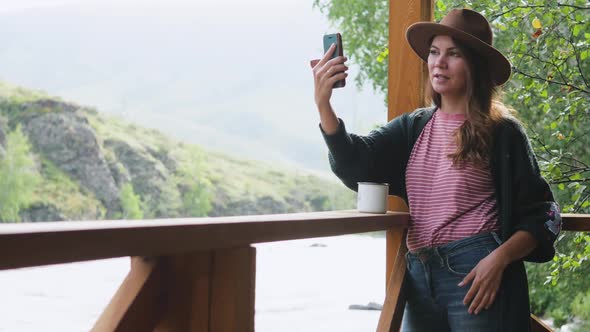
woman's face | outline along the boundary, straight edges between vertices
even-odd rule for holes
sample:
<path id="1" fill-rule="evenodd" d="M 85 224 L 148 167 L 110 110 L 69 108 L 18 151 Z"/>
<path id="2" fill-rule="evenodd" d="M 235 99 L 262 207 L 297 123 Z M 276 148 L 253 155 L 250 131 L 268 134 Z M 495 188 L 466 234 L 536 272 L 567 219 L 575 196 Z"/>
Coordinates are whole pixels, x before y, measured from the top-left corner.
<path id="1" fill-rule="evenodd" d="M 465 95 L 467 86 L 468 68 L 468 63 L 463 53 L 454 42 L 452 38 L 448 36 L 439 35 L 434 38 L 431 45 L 428 58 L 429 77 L 434 91 L 444 96 L 460 96 Z"/>

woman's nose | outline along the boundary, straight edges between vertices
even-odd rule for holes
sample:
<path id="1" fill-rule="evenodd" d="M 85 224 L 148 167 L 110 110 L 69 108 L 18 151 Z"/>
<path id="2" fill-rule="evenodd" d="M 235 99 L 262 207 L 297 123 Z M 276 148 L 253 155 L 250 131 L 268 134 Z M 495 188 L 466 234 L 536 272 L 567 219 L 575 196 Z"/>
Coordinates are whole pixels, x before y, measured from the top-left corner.
<path id="1" fill-rule="evenodd" d="M 434 65 L 436 66 L 434 67 L 440 67 L 445 68 L 447 64 L 446 61 L 446 57 L 444 56 L 438 56 L 435 61 Z"/>

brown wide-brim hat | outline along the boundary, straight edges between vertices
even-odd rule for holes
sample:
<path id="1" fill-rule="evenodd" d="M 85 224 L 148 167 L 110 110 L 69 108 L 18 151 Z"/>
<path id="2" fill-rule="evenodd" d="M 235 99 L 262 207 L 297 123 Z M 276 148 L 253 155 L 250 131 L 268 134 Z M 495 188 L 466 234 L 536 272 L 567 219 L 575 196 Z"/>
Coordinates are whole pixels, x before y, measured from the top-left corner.
<path id="1" fill-rule="evenodd" d="M 427 22 L 420 22 L 412 24 L 406 31 L 406 38 L 409 44 L 416 54 L 427 63 L 431 44 L 433 38 L 438 35 L 446 35 L 451 37 L 472 50 L 485 59 L 484 63 L 489 64 L 493 81 L 498 86 L 503 84 L 509 79 L 511 72 L 511 65 L 509 61 L 502 53 L 492 46 L 493 36 L 492 30 L 488 21 L 480 14 L 474 11 L 467 9 L 452 9 L 439 23 Z"/>

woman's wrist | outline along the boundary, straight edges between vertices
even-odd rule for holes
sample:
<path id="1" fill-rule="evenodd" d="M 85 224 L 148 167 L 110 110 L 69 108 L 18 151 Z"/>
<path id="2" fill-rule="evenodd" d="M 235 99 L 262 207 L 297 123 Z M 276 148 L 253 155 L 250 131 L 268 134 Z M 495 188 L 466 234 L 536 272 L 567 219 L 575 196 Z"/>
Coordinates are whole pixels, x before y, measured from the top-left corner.
<path id="1" fill-rule="evenodd" d="M 537 242 L 533 235 L 528 232 L 521 230 L 519 230 L 512 235 L 506 242 L 496 249 L 497 254 L 502 261 L 506 263 L 506 265 L 523 258 L 533 251 L 536 246 L 537 246 Z"/>
<path id="2" fill-rule="evenodd" d="M 329 101 L 325 102 L 316 103 L 317 108 L 320 115 L 323 114 L 333 112 L 333 110 Z"/>

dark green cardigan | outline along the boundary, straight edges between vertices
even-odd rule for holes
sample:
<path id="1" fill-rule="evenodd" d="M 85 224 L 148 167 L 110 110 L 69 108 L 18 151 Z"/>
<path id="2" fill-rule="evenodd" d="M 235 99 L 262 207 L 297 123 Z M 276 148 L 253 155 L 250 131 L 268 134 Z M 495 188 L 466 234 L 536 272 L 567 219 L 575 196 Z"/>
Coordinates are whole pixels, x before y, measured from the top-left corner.
<path id="1" fill-rule="evenodd" d="M 546 181 L 541 177 L 538 165 L 529 141 L 522 127 L 516 120 L 507 119 L 495 128 L 490 164 L 499 211 L 502 239 L 506 240 L 517 230 L 529 231 L 537 240 L 538 244 L 534 251 L 524 259 L 528 261 L 543 262 L 551 260 L 555 253 L 554 242 L 561 228 L 561 220 L 558 206 Z M 347 132 L 342 119 L 336 133 L 329 135 L 323 134 L 330 152 L 329 159 L 333 171 L 345 185 L 356 191 L 358 182 L 381 182 L 390 184 L 390 194 L 399 196 L 407 200 L 405 176 L 407 163 L 414 144 L 426 124 L 432 117 L 437 108 L 430 107 L 403 114 L 366 136 L 355 135 Z"/>

